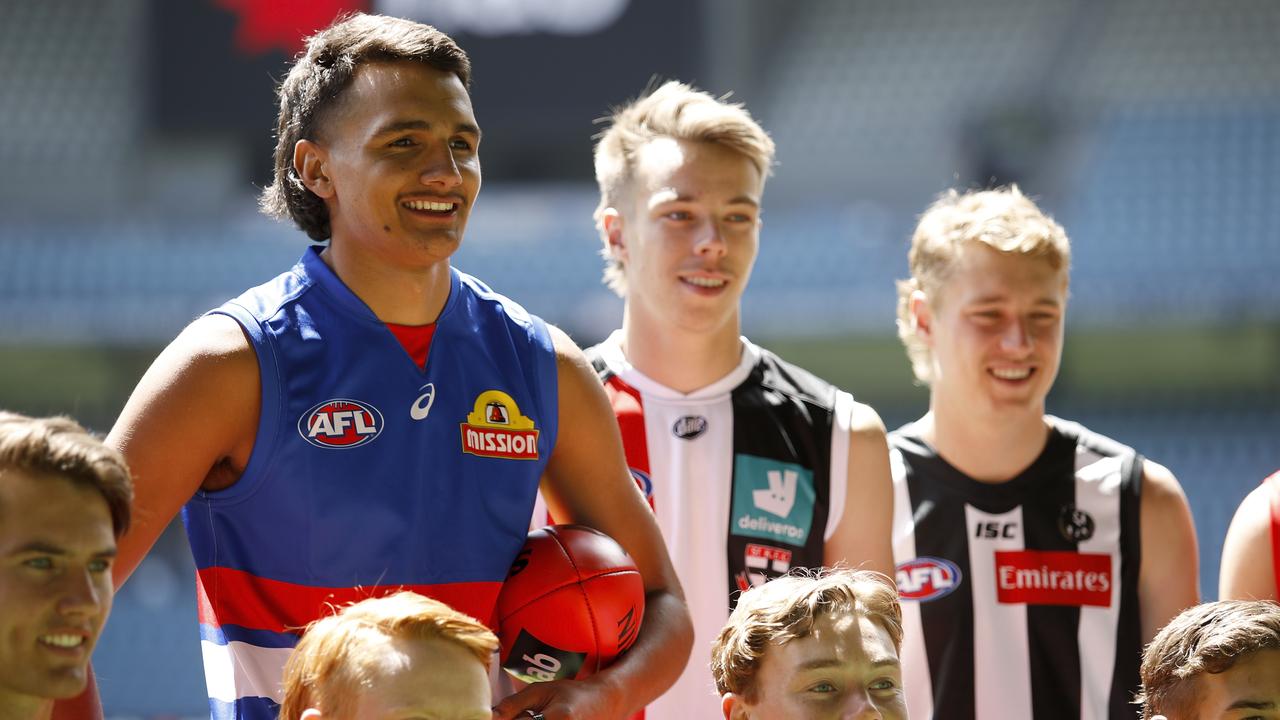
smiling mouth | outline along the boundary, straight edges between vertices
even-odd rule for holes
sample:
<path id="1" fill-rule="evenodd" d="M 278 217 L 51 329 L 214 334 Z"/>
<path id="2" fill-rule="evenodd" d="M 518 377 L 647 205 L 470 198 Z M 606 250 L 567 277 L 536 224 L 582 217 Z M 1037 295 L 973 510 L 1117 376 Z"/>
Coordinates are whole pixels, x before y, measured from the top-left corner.
<path id="1" fill-rule="evenodd" d="M 53 634 L 41 636 L 38 639 L 40 643 L 59 649 L 74 649 L 83 646 L 88 638 L 81 635 L 71 634 Z"/>
<path id="2" fill-rule="evenodd" d="M 989 372 L 995 377 L 1002 380 L 1017 381 L 1029 378 L 1034 373 L 1034 368 L 1007 368 L 997 369 L 993 368 Z"/>
<path id="3" fill-rule="evenodd" d="M 409 200 L 401 203 L 403 207 L 412 210 L 440 214 L 447 214 L 452 212 L 458 207 L 457 203 L 450 202 L 419 200 Z"/>
<path id="4" fill-rule="evenodd" d="M 684 277 L 681 281 L 701 288 L 716 289 L 723 287 L 729 283 L 724 279 L 704 277 Z"/>

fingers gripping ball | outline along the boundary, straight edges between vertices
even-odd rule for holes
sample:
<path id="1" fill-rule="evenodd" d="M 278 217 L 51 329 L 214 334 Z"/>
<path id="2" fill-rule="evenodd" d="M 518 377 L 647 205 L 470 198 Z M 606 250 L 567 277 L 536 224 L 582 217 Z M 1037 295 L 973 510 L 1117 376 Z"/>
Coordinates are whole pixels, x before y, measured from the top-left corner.
<path id="1" fill-rule="evenodd" d="M 501 664 L 510 674 L 528 683 L 570 678 L 582 679 L 604 668 L 631 646 L 638 634 L 644 611 L 644 588 L 641 576 L 630 556 L 611 537 L 585 526 L 555 525 L 532 531 L 514 562 L 497 599 L 498 634 L 501 644 Z"/>

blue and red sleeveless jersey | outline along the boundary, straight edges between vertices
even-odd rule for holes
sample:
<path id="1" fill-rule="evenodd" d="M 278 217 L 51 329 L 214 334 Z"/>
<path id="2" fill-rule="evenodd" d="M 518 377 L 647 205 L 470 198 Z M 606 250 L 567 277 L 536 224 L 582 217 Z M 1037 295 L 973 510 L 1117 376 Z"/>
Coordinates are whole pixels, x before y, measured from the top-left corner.
<path id="1" fill-rule="evenodd" d="M 261 376 L 261 412 L 252 455 L 239 481 L 226 490 L 196 493 L 182 512 L 197 569 L 198 618 L 213 718 L 275 718 L 282 668 L 304 625 L 328 612 L 328 607 L 407 588 L 435 598 L 492 625 L 495 596 L 526 535 L 540 477 L 556 440 L 557 380 L 553 343 L 544 323 L 473 278 L 453 269 L 449 299 L 438 319 L 426 368 L 419 367 L 371 310 L 346 287 L 312 248 L 293 269 L 214 310 L 238 320 L 256 350 Z"/>

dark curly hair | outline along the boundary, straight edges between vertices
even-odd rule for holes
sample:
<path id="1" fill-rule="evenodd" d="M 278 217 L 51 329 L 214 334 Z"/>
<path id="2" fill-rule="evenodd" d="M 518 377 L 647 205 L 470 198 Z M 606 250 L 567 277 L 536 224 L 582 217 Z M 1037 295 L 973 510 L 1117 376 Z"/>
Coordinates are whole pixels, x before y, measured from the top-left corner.
<path id="1" fill-rule="evenodd" d="M 471 68 L 468 56 L 450 37 L 432 26 L 392 17 L 355 13 L 342 16 L 327 28 L 308 38 L 306 50 L 296 60 L 279 88 L 279 112 L 277 122 L 273 181 L 262 193 L 260 204 L 263 213 L 279 219 L 291 218 L 312 240 L 326 240 L 331 234 L 329 213 L 325 202 L 305 187 L 293 166 L 294 147 L 299 140 L 314 137 L 325 114 L 338 104 L 360 65 L 375 62 L 415 61 L 457 76 L 469 90 Z"/>

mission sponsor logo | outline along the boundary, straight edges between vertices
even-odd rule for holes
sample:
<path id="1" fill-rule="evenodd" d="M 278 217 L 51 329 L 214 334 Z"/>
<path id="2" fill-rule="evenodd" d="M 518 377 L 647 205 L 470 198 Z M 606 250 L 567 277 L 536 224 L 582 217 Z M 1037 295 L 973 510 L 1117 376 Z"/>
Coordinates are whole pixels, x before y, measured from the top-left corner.
<path id="1" fill-rule="evenodd" d="M 938 599 L 952 593 L 962 582 L 962 573 L 956 564 L 946 559 L 927 556 L 922 556 L 897 564 L 896 569 L 896 580 L 901 600 L 924 602 Z"/>
<path id="2" fill-rule="evenodd" d="M 1011 604 L 1082 606 L 1110 607 L 1112 601 L 1112 559 L 1110 555 L 1056 551 L 1029 551 L 1001 551 L 995 553 L 997 598 L 1000 603 Z"/>
<path id="3" fill-rule="evenodd" d="M 352 399 L 331 399 L 317 404 L 299 418 L 297 427 L 300 434 L 307 442 L 317 447 L 332 449 L 346 449 L 358 447 L 372 442 L 383 429 L 383 416 L 373 405 Z"/>
<path id="4" fill-rule="evenodd" d="M 460 425 L 464 453 L 484 457 L 521 460 L 534 460 L 538 458 L 538 431 L 533 420 L 521 414 L 520 409 L 510 395 L 498 390 L 487 390 L 479 395 L 474 403 L 473 410 Z"/>
<path id="5" fill-rule="evenodd" d="M 803 466 L 737 453 L 734 466 L 732 518 L 730 532 L 735 535 L 783 542 L 797 546 L 805 545 L 812 527 L 816 496 L 813 473 Z"/>
<path id="6" fill-rule="evenodd" d="M 738 589 L 743 591 L 763 585 L 769 580 L 781 576 L 790 570 L 793 553 L 789 550 L 771 546 L 748 543 L 745 550 L 744 564 L 746 569 L 735 576 Z"/>

